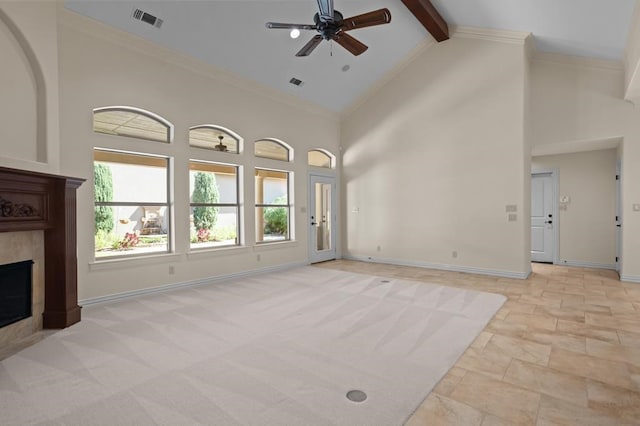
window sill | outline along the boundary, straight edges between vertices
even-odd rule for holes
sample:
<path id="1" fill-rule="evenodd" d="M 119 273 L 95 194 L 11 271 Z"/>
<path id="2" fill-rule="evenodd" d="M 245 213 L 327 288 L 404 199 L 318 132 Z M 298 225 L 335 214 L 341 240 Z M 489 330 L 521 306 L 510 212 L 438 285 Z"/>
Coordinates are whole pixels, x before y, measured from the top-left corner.
<path id="1" fill-rule="evenodd" d="M 253 246 L 253 250 L 257 252 L 262 251 L 276 250 L 281 249 L 298 247 L 298 242 L 294 240 L 287 240 L 289 241 L 265 242 L 261 243 L 257 243 Z"/>
<path id="2" fill-rule="evenodd" d="M 190 259 L 197 260 L 209 258 L 216 256 L 228 256 L 233 255 L 244 254 L 249 252 L 249 247 L 243 246 L 229 246 L 231 247 L 209 248 L 196 249 L 187 253 L 187 258 Z"/>
<path id="3" fill-rule="evenodd" d="M 150 265 L 161 263 L 176 262 L 182 258 L 182 254 L 172 253 L 163 253 L 163 254 L 122 258 L 98 260 L 89 263 L 89 271 L 97 271 L 117 269 L 128 267 L 134 267 Z"/>

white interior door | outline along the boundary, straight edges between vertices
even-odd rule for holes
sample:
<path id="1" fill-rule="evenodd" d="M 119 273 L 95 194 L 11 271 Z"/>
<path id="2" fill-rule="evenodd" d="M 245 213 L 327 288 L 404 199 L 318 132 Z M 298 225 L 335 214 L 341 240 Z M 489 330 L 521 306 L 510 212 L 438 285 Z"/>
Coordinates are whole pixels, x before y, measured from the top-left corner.
<path id="1" fill-rule="evenodd" d="M 335 259 L 336 257 L 335 225 L 336 221 L 336 187 L 335 178 L 324 176 L 310 175 L 309 202 L 309 255 L 311 263 L 315 263 Z"/>
<path id="2" fill-rule="evenodd" d="M 546 262 L 553 263 L 555 248 L 553 206 L 553 202 L 555 198 L 553 176 L 550 174 L 538 174 L 532 175 L 531 182 L 531 260 L 538 262 Z"/>

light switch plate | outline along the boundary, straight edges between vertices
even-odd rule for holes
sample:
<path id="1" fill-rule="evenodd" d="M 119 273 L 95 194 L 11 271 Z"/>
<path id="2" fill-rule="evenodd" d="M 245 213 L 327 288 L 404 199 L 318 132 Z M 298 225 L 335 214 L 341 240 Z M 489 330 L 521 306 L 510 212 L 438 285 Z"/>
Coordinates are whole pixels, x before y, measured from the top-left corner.
<path id="1" fill-rule="evenodd" d="M 638 212 L 640 212 L 640 204 L 633 204 L 633 211 Z"/>
<path id="2" fill-rule="evenodd" d="M 506 205 L 505 208 L 506 208 L 506 212 L 517 212 L 517 205 Z"/>
<path id="3" fill-rule="evenodd" d="M 562 196 L 560 196 L 560 203 L 569 203 L 570 201 L 570 196 L 564 195 Z"/>
<path id="4" fill-rule="evenodd" d="M 513 214 L 513 213 L 508 215 L 508 221 L 510 222 L 517 221 L 517 214 Z"/>

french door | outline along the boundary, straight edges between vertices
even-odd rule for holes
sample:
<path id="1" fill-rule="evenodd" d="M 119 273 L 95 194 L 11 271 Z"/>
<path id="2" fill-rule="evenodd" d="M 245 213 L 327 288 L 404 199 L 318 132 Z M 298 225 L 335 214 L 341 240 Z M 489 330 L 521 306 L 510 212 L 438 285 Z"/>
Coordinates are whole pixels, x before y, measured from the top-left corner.
<path id="1" fill-rule="evenodd" d="M 335 177 L 322 176 L 318 175 L 310 175 L 309 184 L 309 208 L 308 212 L 309 216 L 309 255 L 310 263 L 315 263 L 335 259 L 336 257 L 336 212 L 337 208 L 336 201 L 336 181 Z"/>

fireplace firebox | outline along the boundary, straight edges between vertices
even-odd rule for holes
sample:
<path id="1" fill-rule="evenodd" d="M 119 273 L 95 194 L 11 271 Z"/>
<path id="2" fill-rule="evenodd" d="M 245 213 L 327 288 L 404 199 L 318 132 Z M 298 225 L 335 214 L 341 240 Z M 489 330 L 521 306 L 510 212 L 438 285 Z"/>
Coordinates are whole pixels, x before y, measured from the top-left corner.
<path id="1" fill-rule="evenodd" d="M 0 265 L 0 328 L 29 317 L 32 315 L 32 266 L 34 262 L 30 260 L 18 262 L 4 265 Z"/>

